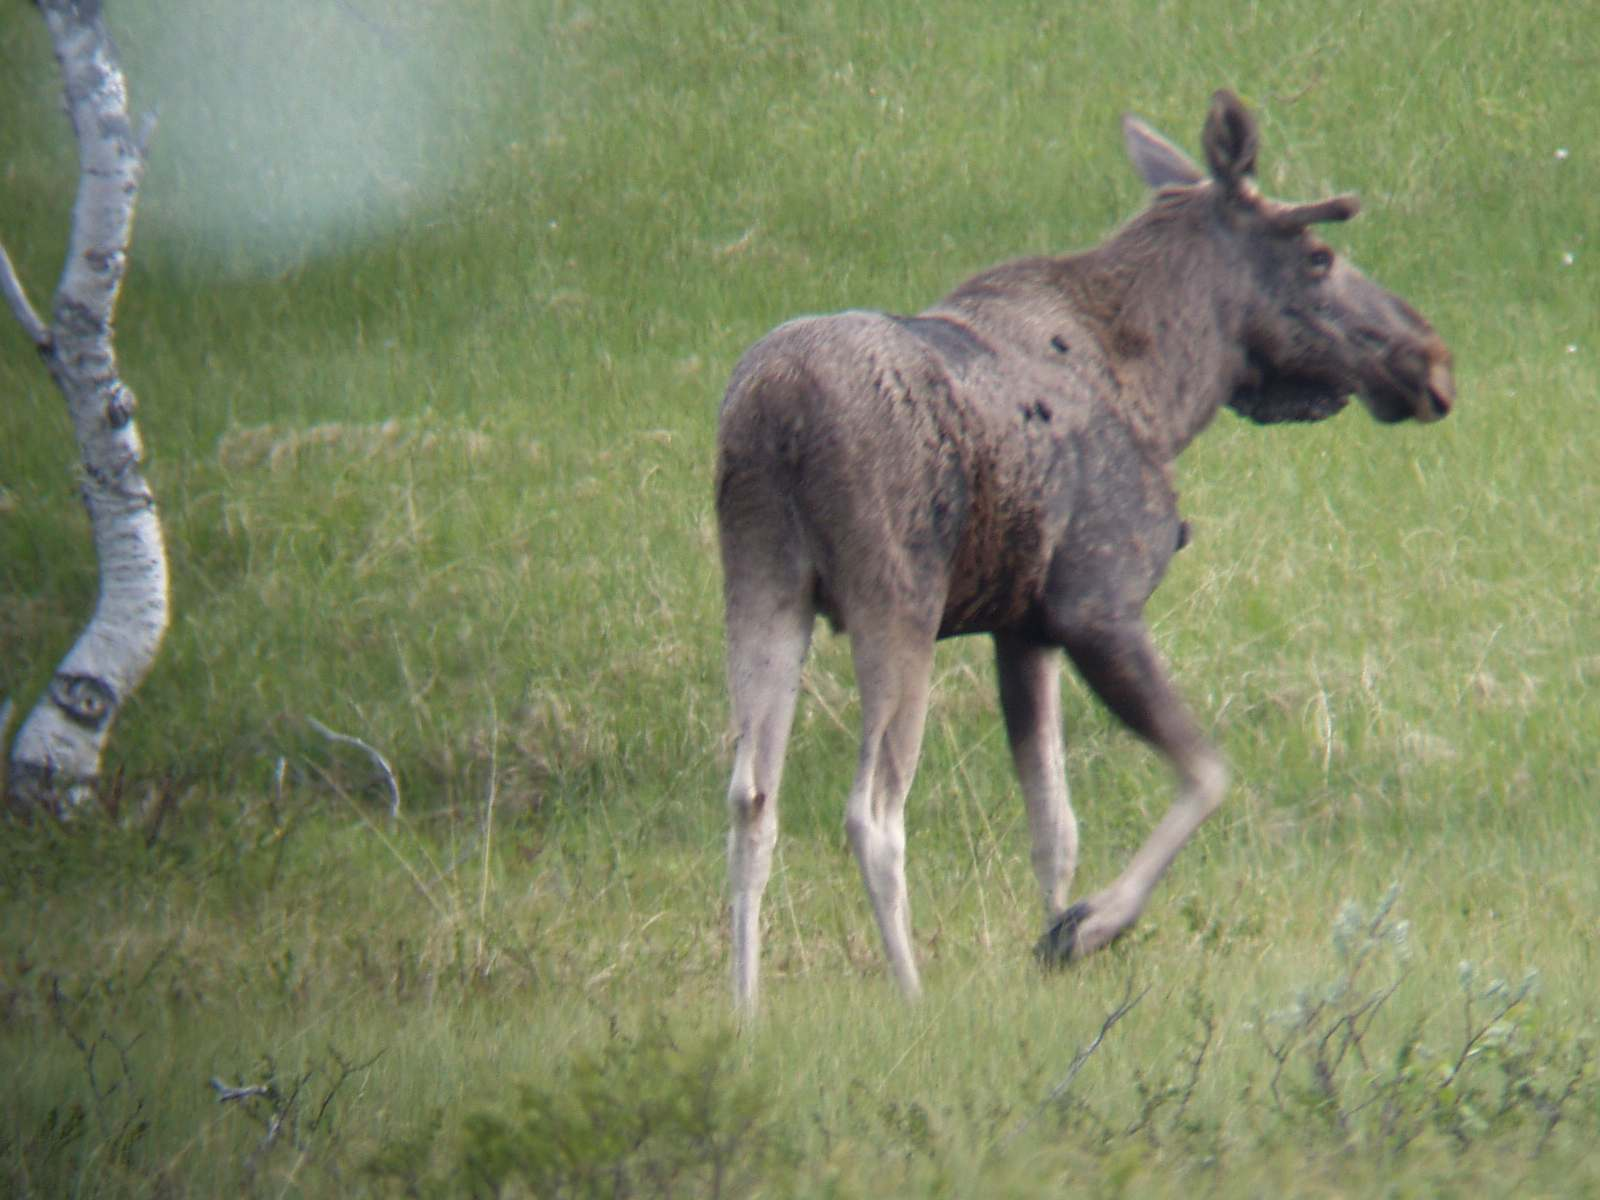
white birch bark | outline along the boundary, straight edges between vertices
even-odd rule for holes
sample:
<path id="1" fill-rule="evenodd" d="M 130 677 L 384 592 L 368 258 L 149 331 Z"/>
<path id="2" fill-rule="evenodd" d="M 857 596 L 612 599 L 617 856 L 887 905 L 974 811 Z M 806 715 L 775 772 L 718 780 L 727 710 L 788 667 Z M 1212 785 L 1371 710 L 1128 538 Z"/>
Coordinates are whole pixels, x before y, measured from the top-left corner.
<path id="1" fill-rule="evenodd" d="M 153 496 L 141 472 L 142 447 L 133 419 L 135 398 L 119 377 L 113 349 L 113 312 L 124 274 L 148 128 L 138 136 L 130 124 L 126 83 L 96 0 L 39 0 L 62 74 L 66 105 L 79 145 L 80 176 L 66 261 L 47 326 L 34 312 L 8 258 L 0 249 L 0 291 L 35 343 L 69 407 L 81 454 L 83 499 L 90 518 L 99 566 L 99 596 L 91 621 L 58 667 L 45 694 L 21 726 L 12 748 L 5 787 L 12 804 L 64 813 L 91 795 L 113 720 L 152 664 L 168 624 L 168 574 L 164 541 Z"/>

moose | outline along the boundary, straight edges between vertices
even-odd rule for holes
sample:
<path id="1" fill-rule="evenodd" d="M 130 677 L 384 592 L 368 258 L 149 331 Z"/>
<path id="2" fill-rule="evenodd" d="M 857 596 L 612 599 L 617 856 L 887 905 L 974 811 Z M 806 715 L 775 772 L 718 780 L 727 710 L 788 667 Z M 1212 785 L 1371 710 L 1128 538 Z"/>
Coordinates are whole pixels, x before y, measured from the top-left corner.
<path id="1" fill-rule="evenodd" d="M 1233 93 L 1215 93 L 1201 134 L 1208 172 L 1138 119 L 1123 118 L 1124 143 L 1134 168 L 1154 193 L 1147 207 L 1098 247 L 1076 255 L 1022 258 L 980 272 L 916 317 L 862 310 L 794 319 L 763 337 L 737 363 L 719 411 L 714 500 L 724 574 L 728 681 L 736 742 L 728 798 L 734 1006 L 747 1017 L 757 1009 L 761 904 L 777 837 L 779 783 L 813 626 L 819 614 L 848 636 L 861 704 L 862 739 L 844 822 L 894 977 L 908 998 L 919 994 L 905 879 L 905 805 L 921 749 L 935 642 L 968 633 L 992 635 L 1003 721 L 1026 807 L 1046 929 L 1036 950 L 1047 963 L 1071 962 L 1104 946 L 1131 927 L 1179 850 L 1221 802 L 1228 774 L 1220 756 L 1172 686 L 1142 612 L 1186 534 L 1172 480 L 1174 459 L 1225 404 L 1255 423 L 1325 420 L 1357 394 L 1380 423 L 1442 419 L 1455 401 L 1450 351 L 1415 308 L 1372 282 L 1315 235 L 1313 226 L 1353 218 L 1359 204 L 1349 195 L 1298 205 L 1266 199 L 1255 183 L 1258 123 Z M 1079 841 L 1065 776 L 1059 677 L 1061 650 L 1113 715 L 1167 758 L 1177 777 L 1176 799 L 1113 883 L 1068 906 Z"/>

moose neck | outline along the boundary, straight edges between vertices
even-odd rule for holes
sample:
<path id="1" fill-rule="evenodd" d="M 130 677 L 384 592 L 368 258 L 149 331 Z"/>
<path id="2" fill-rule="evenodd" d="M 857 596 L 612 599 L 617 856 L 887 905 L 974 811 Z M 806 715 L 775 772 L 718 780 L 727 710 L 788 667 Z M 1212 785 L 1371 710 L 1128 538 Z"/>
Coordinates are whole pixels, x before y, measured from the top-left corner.
<path id="1" fill-rule="evenodd" d="M 1117 404 L 1121 413 L 1153 454 L 1169 462 L 1209 423 L 1243 378 L 1246 369 L 1241 302 L 1227 288 L 1232 276 L 1213 237 L 1207 231 L 1207 215 L 1189 197 L 1163 196 L 1101 246 L 1085 253 L 1055 260 L 1057 282 L 1075 312 L 1097 327 L 1114 378 L 1118 381 Z"/>

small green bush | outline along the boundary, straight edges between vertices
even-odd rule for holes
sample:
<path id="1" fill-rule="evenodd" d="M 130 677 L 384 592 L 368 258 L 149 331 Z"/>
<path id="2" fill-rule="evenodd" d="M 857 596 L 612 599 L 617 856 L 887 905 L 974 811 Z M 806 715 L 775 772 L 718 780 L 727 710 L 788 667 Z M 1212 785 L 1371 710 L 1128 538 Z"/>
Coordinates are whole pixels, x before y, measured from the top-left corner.
<path id="1" fill-rule="evenodd" d="M 511 1112 L 480 1111 L 465 1118 L 460 1177 L 472 1195 L 562 1197 L 730 1197 L 750 1194 L 783 1157 L 774 1131 L 768 1094 L 759 1081 L 739 1071 L 730 1034 L 679 1042 L 659 1020 L 633 1036 L 616 1032 L 600 1049 L 577 1056 L 551 1083 L 521 1084 Z"/>
<path id="2" fill-rule="evenodd" d="M 1500 978 L 1483 983 L 1477 965 L 1463 961 L 1459 970 L 1461 1023 L 1442 1037 L 1419 1026 L 1395 1030 L 1380 1024 L 1387 1004 L 1409 979 L 1412 957 L 1408 922 L 1393 916 L 1399 888 L 1393 887 L 1371 913 L 1350 902 L 1340 912 L 1332 933 L 1340 972 L 1328 983 L 1301 991 L 1291 1007 L 1262 1021 L 1261 1036 L 1273 1065 L 1269 1090 L 1277 1111 L 1297 1127 L 1328 1130 L 1345 1142 L 1378 1152 L 1397 1153 L 1428 1132 L 1442 1135 L 1461 1148 L 1502 1135 L 1528 1137 L 1527 1152 L 1537 1158 L 1587 1078 L 1594 1054 L 1587 1036 L 1568 1038 L 1542 1032 L 1531 1003 L 1537 996 L 1538 972 L 1530 970 L 1515 987 Z"/>

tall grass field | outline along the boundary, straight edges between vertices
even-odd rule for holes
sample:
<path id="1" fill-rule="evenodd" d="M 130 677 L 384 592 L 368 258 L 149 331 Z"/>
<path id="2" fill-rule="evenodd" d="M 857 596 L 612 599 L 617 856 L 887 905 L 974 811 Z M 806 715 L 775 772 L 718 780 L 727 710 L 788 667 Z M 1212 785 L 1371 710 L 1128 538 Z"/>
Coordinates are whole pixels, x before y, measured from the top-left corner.
<path id="1" fill-rule="evenodd" d="M 99 802 L 70 821 L 0 824 L 0 1192 L 20 1197 L 403 1196 L 1572 1196 L 1600 1186 L 1600 23 L 1591 0 L 1388 5 L 1110 0 L 1101 3 L 293 0 L 274 6 L 107 0 L 136 110 L 159 113 L 116 334 L 171 547 L 175 621 L 155 670 L 116 727 Z M 913 924 L 927 995 L 907 1006 L 890 982 L 841 823 L 859 722 L 847 641 L 819 628 L 789 755 L 777 867 L 767 896 L 762 1020 L 741 1034 L 730 1017 L 723 850 L 730 751 L 711 475 L 720 391 L 743 348 L 788 316 L 858 307 L 914 312 L 992 262 L 1091 246 L 1144 204 L 1117 126 L 1133 110 L 1194 153 L 1210 93 L 1226 85 L 1260 115 L 1262 187 L 1287 200 L 1358 191 L 1364 214 L 1327 237 L 1431 318 L 1455 351 L 1459 409 L 1437 427 L 1379 426 L 1357 408 L 1322 426 L 1257 428 L 1224 412 L 1179 463 L 1181 506 L 1195 533 L 1148 610 L 1180 686 L 1232 765 L 1232 789 L 1128 938 L 1069 971 L 1043 973 L 1029 954 L 1042 917 L 984 640 L 943 643 L 908 829 Z M 65 406 L 10 315 L 0 316 L 0 695 L 30 708 L 93 607 L 97 578 Z M 30 5 L 11 4 L 0 26 L 0 234 L 39 305 L 59 275 L 77 166 L 46 31 Z M 1069 778 L 1083 833 L 1080 894 L 1116 874 L 1172 797 L 1167 769 L 1070 678 L 1064 688 Z M 399 782 L 399 816 L 371 757 L 318 725 L 382 752 Z"/>

